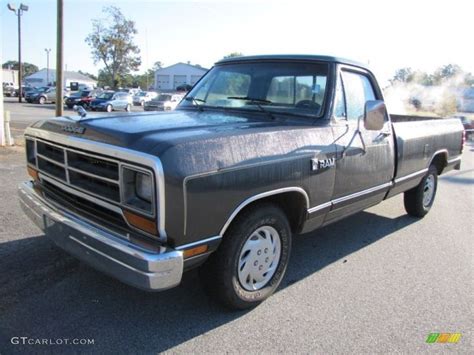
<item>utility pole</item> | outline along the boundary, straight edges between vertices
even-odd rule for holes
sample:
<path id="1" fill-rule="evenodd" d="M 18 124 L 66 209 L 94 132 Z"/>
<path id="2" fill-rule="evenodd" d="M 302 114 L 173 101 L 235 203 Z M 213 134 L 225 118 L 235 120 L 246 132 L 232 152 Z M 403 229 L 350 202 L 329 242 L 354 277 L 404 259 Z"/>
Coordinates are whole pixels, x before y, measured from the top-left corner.
<path id="1" fill-rule="evenodd" d="M 63 115 L 63 108 L 64 104 L 63 99 L 63 61 L 63 0 L 57 0 L 57 29 L 56 68 L 56 116 L 58 117 Z"/>
<path id="2" fill-rule="evenodd" d="M 49 86 L 50 81 L 49 80 L 49 55 L 51 51 L 50 47 L 49 49 L 44 48 L 46 49 L 44 49 L 47 55 L 47 84 L 45 85 Z"/>
<path id="3" fill-rule="evenodd" d="M 18 70 L 19 92 L 19 101 L 21 104 L 23 94 L 22 85 L 23 75 L 22 71 L 21 48 L 21 16 L 24 14 L 22 13 L 28 11 L 29 6 L 22 4 L 21 3 L 18 9 L 16 9 L 15 5 L 13 5 L 9 3 L 7 6 L 9 10 L 15 13 L 15 14 L 18 18 L 18 62 L 19 66 Z"/>

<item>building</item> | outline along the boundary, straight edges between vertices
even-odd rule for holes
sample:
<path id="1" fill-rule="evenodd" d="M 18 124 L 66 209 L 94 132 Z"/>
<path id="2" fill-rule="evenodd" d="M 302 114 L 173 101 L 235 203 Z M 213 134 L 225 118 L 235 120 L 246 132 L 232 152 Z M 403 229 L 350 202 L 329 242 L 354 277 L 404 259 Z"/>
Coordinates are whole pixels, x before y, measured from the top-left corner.
<path id="1" fill-rule="evenodd" d="M 38 87 L 43 86 L 53 85 L 56 80 L 56 72 L 53 68 L 49 70 L 49 76 L 47 69 L 43 69 L 24 78 L 23 82 L 27 85 Z M 82 87 L 96 88 L 97 84 L 97 81 L 85 75 L 81 74 L 77 72 L 69 71 L 64 71 L 64 83 L 66 88 L 70 88 L 70 84 L 76 82 Z"/>
<path id="2" fill-rule="evenodd" d="M 4 84 L 7 86 L 11 86 L 15 88 L 18 88 L 18 70 L 6 69 L 2 69 L 2 84 Z"/>
<path id="3" fill-rule="evenodd" d="M 462 91 L 458 97 L 458 111 L 463 112 L 465 112 L 474 113 L 474 87 L 473 87 L 462 90 Z"/>
<path id="4" fill-rule="evenodd" d="M 164 68 L 158 69 L 155 73 L 155 90 L 164 91 L 171 91 L 175 90 L 179 86 L 187 84 L 193 86 L 207 71 L 207 69 L 197 66 L 189 64 L 183 63 L 178 63 Z"/>

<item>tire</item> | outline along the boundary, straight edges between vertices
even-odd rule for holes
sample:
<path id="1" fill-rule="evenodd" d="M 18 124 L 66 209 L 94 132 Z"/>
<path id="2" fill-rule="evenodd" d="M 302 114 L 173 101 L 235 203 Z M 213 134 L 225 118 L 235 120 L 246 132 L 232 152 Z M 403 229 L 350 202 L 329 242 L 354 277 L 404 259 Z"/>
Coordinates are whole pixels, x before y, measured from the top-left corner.
<path id="1" fill-rule="evenodd" d="M 434 202 L 437 190 L 438 172 L 435 166 L 431 165 L 427 173 L 418 185 L 412 189 L 405 192 L 404 195 L 404 206 L 407 213 L 412 216 L 422 218 L 429 212 Z"/>
<path id="2" fill-rule="evenodd" d="M 222 242 L 217 251 L 213 253 L 201 268 L 200 273 L 206 290 L 209 296 L 230 309 L 248 309 L 258 305 L 274 293 L 284 276 L 288 264 L 291 251 L 291 230 L 286 216 L 277 206 L 267 203 L 262 203 L 250 208 L 237 217 L 226 232 Z"/>
<path id="3" fill-rule="evenodd" d="M 41 96 L 38 100 L 38 103 L 42 105 L 45 104 L 46 100 L 45 97 Z"/>
<path id="4" fill-rule="evenodd" d="M 113 109 L 112 104 L 111 106 L 110 104 L 106 106 L 106 112 L 110 112 L 109 113 L 113 111 Z"/>
<path id="5" fill-rule="evenodd" d="M 128 112 L 132 111 L 131 110 L 131 105 L 129 104 L 125 107 L 125 111 Z"/>

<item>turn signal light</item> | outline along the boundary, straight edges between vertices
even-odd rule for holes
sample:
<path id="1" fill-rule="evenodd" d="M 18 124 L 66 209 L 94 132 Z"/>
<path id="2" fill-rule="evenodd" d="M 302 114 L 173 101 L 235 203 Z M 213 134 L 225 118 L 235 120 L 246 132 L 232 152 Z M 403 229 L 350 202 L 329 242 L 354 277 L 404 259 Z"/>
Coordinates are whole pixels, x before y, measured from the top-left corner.
<path id="1" fill-rule="evenodd" d="M 38 171 L 28 166 L 27 169 L 28 174 L 36 181 L 39 180 Z"/>
<path id="2" fill-rule="evenodd" d="M 183 251 L 183 254 L 184 258 L 189 258 L 207 252 L 208 248 L 208 245 L 202 245 L 197 247 L 189 249 Z"/>
<path id="3" fill-rule="evenodd" d="M 129 224 L 133 226 L 150 234 L 157 235 L 157 227 L 156 222 L 126 210 L 124 210 L 123 213 L 125 218 Z"/>

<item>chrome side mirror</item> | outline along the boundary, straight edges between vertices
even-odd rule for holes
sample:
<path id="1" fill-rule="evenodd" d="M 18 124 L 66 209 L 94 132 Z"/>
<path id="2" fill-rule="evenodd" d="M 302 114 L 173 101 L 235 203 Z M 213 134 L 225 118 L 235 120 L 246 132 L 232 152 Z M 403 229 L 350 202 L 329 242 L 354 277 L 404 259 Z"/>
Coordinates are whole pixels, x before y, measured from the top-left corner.
<path id="1" fill-rule="evenodd" d="M 364 122 L 364 126 L 366 130 L 372 130 L 377 131 L 382 129 L 386 120 L 387 112 L 385 104 L 382 100 L 370 100 L 365 103 Z"/>

